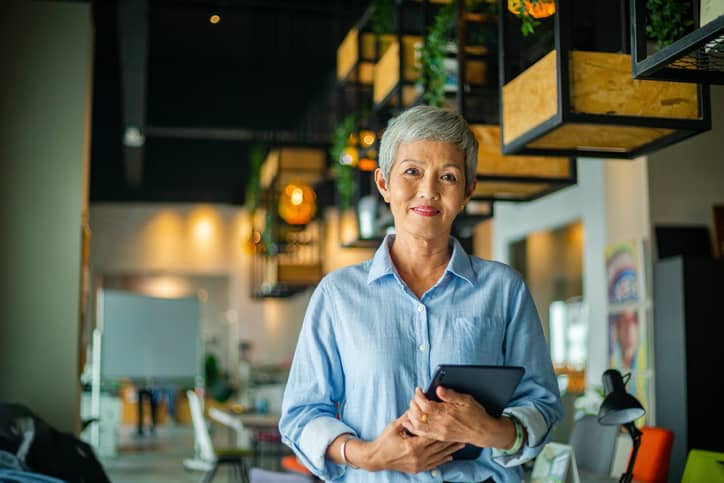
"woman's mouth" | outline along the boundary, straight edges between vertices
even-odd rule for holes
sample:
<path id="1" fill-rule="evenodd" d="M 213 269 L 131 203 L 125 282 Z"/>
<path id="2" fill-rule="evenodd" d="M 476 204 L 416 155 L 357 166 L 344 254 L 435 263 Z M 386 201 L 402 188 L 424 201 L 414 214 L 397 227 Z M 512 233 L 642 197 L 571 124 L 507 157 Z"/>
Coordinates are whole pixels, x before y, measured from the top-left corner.
<path id="1" fill-rule="evenodd" d="M 418 215 L 430 217 L 439 214 L 439 210 L 431 206 L 424 205 L 426 206 L 417 206 L 410 209 Z"/>

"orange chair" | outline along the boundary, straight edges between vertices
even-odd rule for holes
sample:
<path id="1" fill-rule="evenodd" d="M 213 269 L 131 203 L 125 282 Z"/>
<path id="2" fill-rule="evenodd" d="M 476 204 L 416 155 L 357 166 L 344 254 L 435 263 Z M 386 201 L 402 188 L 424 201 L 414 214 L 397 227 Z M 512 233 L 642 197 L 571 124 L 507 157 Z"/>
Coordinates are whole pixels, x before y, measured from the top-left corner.
<path id="1" fill-rule="evenodd" d="M 670 462 L 673 445 L 674 435 L 671 430 L 659 427 L 645 427 L 641 428 L 642 436 L 641 443 L 635 463 L 633 474 L 633 479 L 637 481 L 651 483 L 666 483 L 668 480 Z"/>
<path id="2" fill-rule="evenodd" d="M 313 474 L 297 459 L 296 455 L 291 455 L 283 456 L 281 459 L 281 467 L 286 470 L 292 472 L 302 474 L 310 477 L 310 481 L 313 481 L 315 479 Z"/>

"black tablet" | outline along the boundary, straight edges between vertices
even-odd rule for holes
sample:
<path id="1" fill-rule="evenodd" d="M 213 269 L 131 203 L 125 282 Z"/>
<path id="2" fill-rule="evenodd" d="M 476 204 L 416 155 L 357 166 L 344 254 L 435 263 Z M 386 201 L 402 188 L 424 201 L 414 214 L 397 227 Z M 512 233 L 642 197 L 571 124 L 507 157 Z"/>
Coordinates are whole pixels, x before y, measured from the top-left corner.
<path id="1" fill-rule="evenodd" d="M 440 401 L 436 394 L 436 388 L 440 386 L 473 396 L 486 410 L 493 417 L 499 418 L 511 398 L 524 373 L 524 368 L 519 366 L 465 365 L 452 365 L 444 364 L 437 367 L 432 380 L 425 394 L 428 399 L 438 402 Z M 457 460 L 468 459 L 475 459 L 479 456 L 482 449 L 472 445 L 467 446 L 453 454 L 453 458 Z"/>

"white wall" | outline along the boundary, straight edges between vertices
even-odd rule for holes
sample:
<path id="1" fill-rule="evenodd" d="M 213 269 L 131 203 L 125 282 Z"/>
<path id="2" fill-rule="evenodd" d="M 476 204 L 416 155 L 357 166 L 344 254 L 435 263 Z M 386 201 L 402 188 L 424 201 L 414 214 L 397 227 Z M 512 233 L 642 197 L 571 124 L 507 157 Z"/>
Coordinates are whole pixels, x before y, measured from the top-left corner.
<path id="1" fill-rule="evenodd" d="M 712 204 L 724 204 L 724 86 L 711 86 L 712 130 L 695 136 L 687 140 L 649 155 L 648 171 L 651 213 L 651 224 L 687 224 L 708 225 L 712 234 Z"/>
<path id="2" fill-rule="evenodd" d="M 289 298 L 256 300 L 250 298 L 250 254 L 245 248 L 250 231 L 246 210 L 228 205 L 156 204 L 128 204 L 94 203 L 90 210 L 92 237 L 91 265 L 94 277 L 107 273 L 203 275 L 227 276 L 229 281 L 228 317 L 231 321 L 228 330 L 205 330 L 210 333 L 228 333 L 226 355 L 219 363 L 235 377 L 234 367 L 238 357 L 237 347 L 240 339 L 252 340 L 253 346 L 251 357 L 254 363 L 276 364 L 290 361 L 310 295 L 311 289 Z M 332 216 L 327 218 L 324 264 L 327 271 L 368 258 L 373 254 L 371 250 L 341 250 L 336 243 L 336 218 Z"/>
<path id="3" fill-rule="evenodd" d="M 509 247 L 511 243 L 526 237 L 531 232 L 555 229 L 580 220 L 584 230 L 583 269 L 583 295 L 588 307 L 590 321 L 589 334 L 589 358 L 586 375 L 588 384 L 601 384 L 600 377 L 607 364 L 607 343 L 606 288 L 603 255 L 607 239 L 606 223 L 607 219 L 605 168 L 603 160 L 578 159 L 578 184 L 532 202 L 526 203 L 496 203 L 493 224 L 493 258 L 505 263 L 509 262 Z M 547 311 L 549 307 L 538 307 L 538 311 Z"/>
<path id="4" fill-rule="evenodd" d="M 92 21 L 90 3 L 77 3 L 4 1 L 0 22 L 0 175 L 0 371 L 0 402 L 20 402 L 61 431 L 77 432 L 79 419 L 79 348 L 81 285 L 81 234 L 87 198 L 88 136 L 90 112 L 92 61 Z"/>

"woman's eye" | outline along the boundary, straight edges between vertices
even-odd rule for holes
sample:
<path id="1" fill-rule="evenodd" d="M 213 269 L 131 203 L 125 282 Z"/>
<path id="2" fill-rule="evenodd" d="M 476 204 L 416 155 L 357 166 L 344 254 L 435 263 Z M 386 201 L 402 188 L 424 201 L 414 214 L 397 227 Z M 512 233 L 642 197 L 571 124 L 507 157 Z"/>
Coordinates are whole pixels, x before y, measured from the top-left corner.
<path id="1" fill-rule="evenodd" d="M 416 168 L 407 168 L 404 172 L 404 174 L 409 175 L 415 175 L 419 172 L 418 171 Z"/>
<path id="2" fill-rule="evenodd" d="M 457 181 L 457 177 L 453 174 L 449 173 L 448 174 L 444 174 L 442 177 L 443 180 L 448 181 L 454 182 Z"/>

